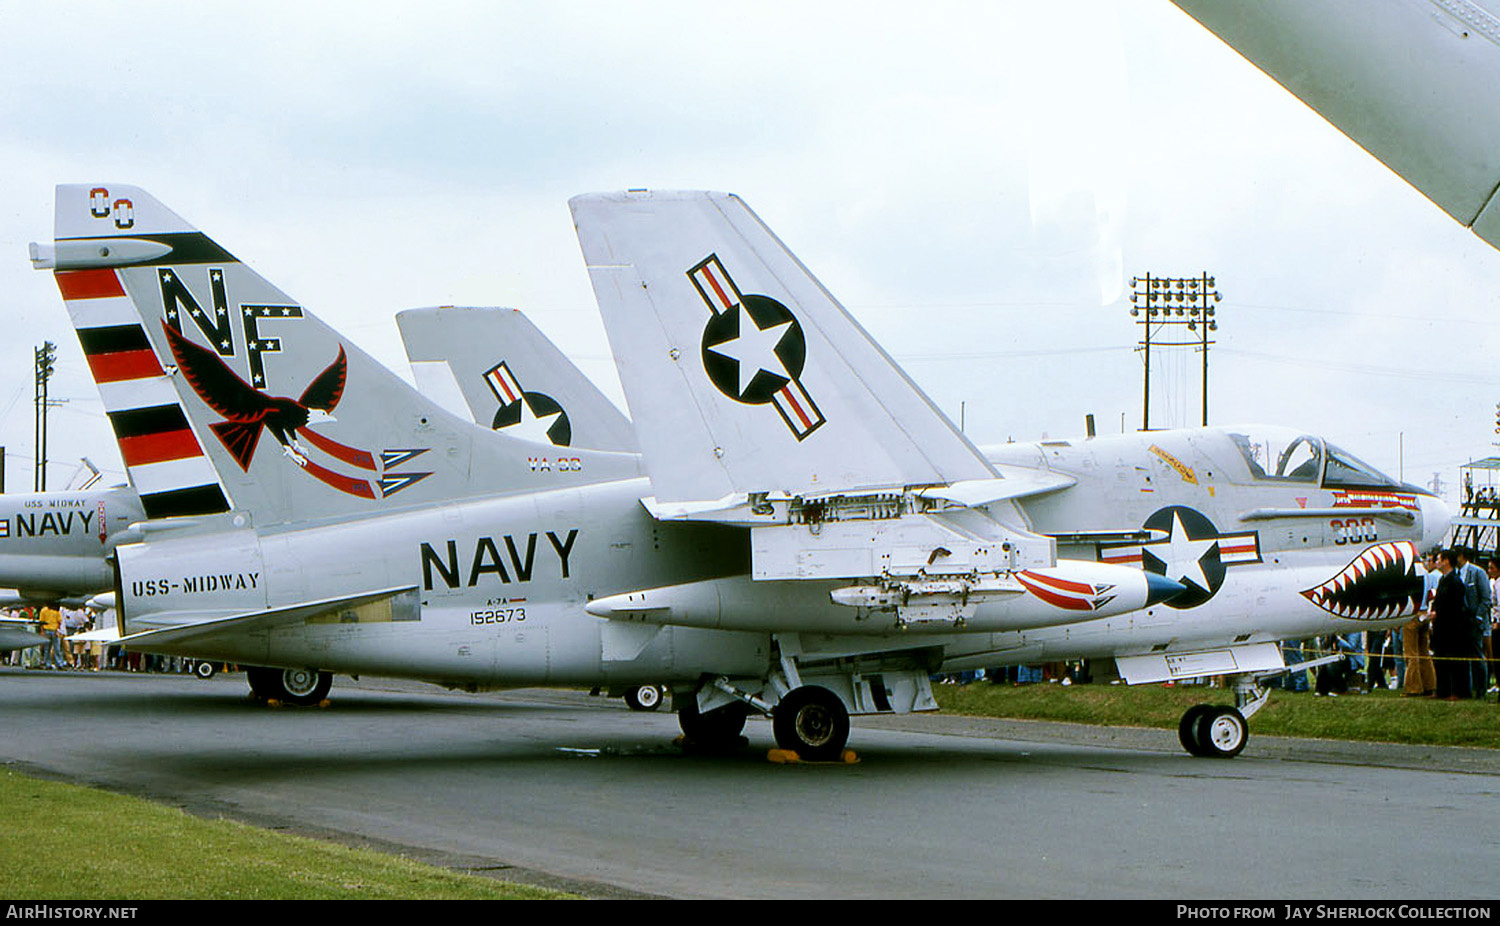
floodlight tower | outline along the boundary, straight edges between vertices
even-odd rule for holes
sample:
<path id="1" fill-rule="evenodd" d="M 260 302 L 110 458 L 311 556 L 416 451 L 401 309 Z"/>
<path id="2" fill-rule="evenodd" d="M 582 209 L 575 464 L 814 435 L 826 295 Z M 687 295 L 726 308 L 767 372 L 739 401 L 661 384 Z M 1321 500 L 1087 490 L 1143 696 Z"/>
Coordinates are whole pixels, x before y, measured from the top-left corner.
<path id="1" fill-rule="evenodd" d="M 1143 328 L 1143 338 L 1136 349 L 1142 352 L 1144 361 L 1144 382 L 1142 430 L 1150 430 L 1149 419 L 1151 358 L 1151 347 L 1192 347 L 1202 352 L 1202 425 L 1208 425 L 1208 366 L 1209 332 L 1216 331 L 1215 304 L 1223 298 L 1215 289 L 1215 279 L 1205 273 L 1191 278 L 1133 277 L 1130 313 Z M 1184 340 L 1159 340 L 1165 326 L 1186 326 L 1188 334 Z M 1165 332 L 1170 337 L 1185 337 L 1180 334 Z"/>
<path id="2" fill-rule="evenodd" d="M 47 394 L 48 382 L 53 374 L 55 365 L 56 344 L 45 340 L 44 345 L 35 349 L 35 440 L 36 454 L 34 474 L 34 491 L 46 491 L 46 411 L 49 405 Z"/>

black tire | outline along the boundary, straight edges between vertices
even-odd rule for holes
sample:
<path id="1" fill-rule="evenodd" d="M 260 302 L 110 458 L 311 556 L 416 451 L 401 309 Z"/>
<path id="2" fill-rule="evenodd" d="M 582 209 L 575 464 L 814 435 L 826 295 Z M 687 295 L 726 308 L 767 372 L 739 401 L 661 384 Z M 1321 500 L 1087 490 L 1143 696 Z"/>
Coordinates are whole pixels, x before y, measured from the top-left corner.
<path id="1" fill-rule="evenodd" d="M 683 703 L 678 712 L 679 724 L 689 746 L 706 751 L 719 752 L 731 750 L 739 746 L 742 740 L 741 734 L 748 716 L 748 707 L 739 701 L 705 713 L 699 713 L 696 696 L 689 696 L 682 699 Z"/>
<path id="2" fill-rule="evenodd" d="M 1211 705 L 1200 704 L 1189 708 L 1184 714 L 1179 724 L 1179 738 L 1182 745 L 1189 754 L 1198 757 L 1205 757 L 1206 753 L 1198 739 L 1198 724 L 1203 715 L 1216 709 Z"/>
<path id="3" fill-rule="evenodd" d="M 276 677 L 280 670 L 263 667 L 245 667 L 246 677 L 253 697 L 258 700 L 265 701 L 280 697 L 280 687 Z"/>
<path id="4" fill-rule="evenodd" d="M 665 699 L 666 692 L 663 687 L 656 685 L 642 685 L 627 691 L 624 695 L 625 703 L 634 711 L 657 711 L 662 705 Z"/>
<path id="5" fill-rule="evenodd" d="M 1205 757 L 1228 759 L 1239 755 L 1248 741 L 1248 725 L 1242 714 L 1234 707 L 1216 707 L 1201 715 L 1196 726 L 1196 737 Z"/>
<path id="6" fill-rule="evenodd" d="M 193 673 L 197 678 L 206 680 L 211 678 L 217 673 L 217 664 L 207 661 L 200 661 L 196 662 L 193 668 Z"/>
<path id="7" fill-rule="evenodd" d="M 253 695 L 262 700 L 274 700 L 293 705 L 310 706 L 320 704 L 327 696 L 332 686 L 332 673 L 324 671 L 296 668 L 283 669 L 279 668 L 251 667 L 246 670 Z"/>
<path id="8" fill-rule="evenodd" d="M 794 752 L 806 761 L 834 761 L 840 758 L 849 736 L 850 725 L 848 712 L 842 701 L 834 692 L 819 686 L 808 685 L 795 689 L 782 698 L 773 710 L 773 729 L 776 741 L 781 748 Z"/>

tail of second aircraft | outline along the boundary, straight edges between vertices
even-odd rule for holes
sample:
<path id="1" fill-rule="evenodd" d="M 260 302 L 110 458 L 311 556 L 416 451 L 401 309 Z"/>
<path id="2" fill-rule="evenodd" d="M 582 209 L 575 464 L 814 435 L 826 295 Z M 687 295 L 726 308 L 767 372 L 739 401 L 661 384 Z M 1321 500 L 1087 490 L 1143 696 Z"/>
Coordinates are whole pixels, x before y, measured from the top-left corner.
<path id="1" fill-rule="evenodd" d="M 995 471 L 739 197 L 718 193 L 645 191 L 576 197 L 569 203 L 657 498 L 674 501 L 719 499 L 735 493 L 778 492 L 807 495 L 896 486 L 931 485 L 995 478 Z"/>
<path id="2" fill-rule="evenodd" d="M 35 266 L 53 269 L 118 441 L 122 457 L 149 518 L 208 515 L 231 510 L 249 512 L 259 525 L 359 514 L 493 492 L 534 490 L 633 475 L 637 464 L 628 456 L 570 451 L 487 432 L 442 410 L 144 191 L 116 183 L 57 187 L 55 242 L 51 250 L 32 246 Z"/>

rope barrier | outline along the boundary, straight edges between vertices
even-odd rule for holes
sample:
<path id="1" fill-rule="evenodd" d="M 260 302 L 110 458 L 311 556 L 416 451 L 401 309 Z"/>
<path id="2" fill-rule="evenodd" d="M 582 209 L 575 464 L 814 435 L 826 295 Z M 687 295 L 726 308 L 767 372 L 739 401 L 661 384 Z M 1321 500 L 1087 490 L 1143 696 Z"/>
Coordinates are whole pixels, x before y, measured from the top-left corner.
<path id="1" fill-rule="evenodd" d="M 1361 651 L 1338 649 L 1323 649 L 1304 645 L 1295 649 L 1302 655 L 1313 658 L 1320 658 L 1327 655 L 1363 656 L 1367 659 L 1374 657 L 1394 660 L 1406 658 L 1404 654 L 1392 652 L 1388 653 L 1384 651 L 1377 653 L 1372 653 L 1368 651 Z M 1487 657 L 1436 656 L 1429 653 L 1422 653 L 1417 657 L 1440 661 L 1455 661 L 1493 663 L 1500 660 Z"/>

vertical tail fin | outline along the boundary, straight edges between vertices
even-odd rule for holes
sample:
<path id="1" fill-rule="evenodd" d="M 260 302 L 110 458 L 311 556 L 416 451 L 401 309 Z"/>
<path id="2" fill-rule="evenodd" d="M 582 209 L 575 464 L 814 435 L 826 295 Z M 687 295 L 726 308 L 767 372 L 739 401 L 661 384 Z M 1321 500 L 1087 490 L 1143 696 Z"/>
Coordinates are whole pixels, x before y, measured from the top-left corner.
<path id="1" fill-rule="evenodd" d="M 807 495 L 881 487 L 946 484 L 963 480 L 997 478 L 993 468 L 739 198 L 717 193 L 632 193 L 579 196 L 569 203 L 657 498 L 670 501 L 709 500 L 737 493 L 776 491 Z"/>
<path id="2" fill-rule="evenodd" d="M 34 264 L 53 269 L 116 434 L 124 462 L 149 517 L 206 515 L 233 509 L 250 513 L 260 525 L 360 514 L 491 492 L 533 490 L 635 475 L 636 462 L 620 455 L 569 453 L 565 463 L 553 448 L 482 431 L 440 409 L 143 190 L 118 184 L 58 186 L 55 242 L 49 255 L 36 248 Z"/>
<path id="3" fill-rule="evenodd" d="M 525 315 L 511 308 L 447 307 L 406 310 L 397 314 L 397 322 L 419 386 L 429 395 L 440 389 L 457 389 L 475 422 L 511 433 L 543 430 L 552 444 L 632 453 L 638 449 L 631 423 Z"/>

